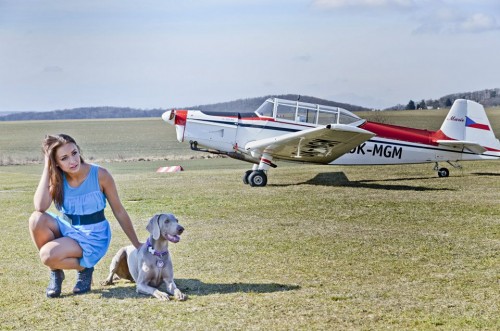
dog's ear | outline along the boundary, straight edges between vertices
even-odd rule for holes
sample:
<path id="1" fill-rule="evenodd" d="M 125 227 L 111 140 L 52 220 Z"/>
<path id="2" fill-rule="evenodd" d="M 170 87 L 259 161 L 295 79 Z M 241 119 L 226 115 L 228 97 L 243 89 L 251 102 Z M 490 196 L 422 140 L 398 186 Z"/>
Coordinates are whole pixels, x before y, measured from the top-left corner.
<path id="1" fill-rule="evenodd" d="M 160 235 L 160 229 L 159 224 L 160 214 L 155 214 L 150 220 L 146 228 L 149 233 L 152 234 L 154 240 L 155 238 L 155 240 L 159 239 Z"/>

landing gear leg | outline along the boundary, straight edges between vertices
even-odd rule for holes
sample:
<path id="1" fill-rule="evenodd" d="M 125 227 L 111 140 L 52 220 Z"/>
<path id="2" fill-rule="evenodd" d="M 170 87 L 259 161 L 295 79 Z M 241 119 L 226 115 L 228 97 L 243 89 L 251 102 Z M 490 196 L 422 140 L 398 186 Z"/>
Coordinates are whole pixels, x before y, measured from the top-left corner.
<path id="1" fill-rule="evenodd" d="M 272 157 L 267 154 L 263 154 L 258 165 L 256 163 L 251 170 L 246 171 L 242 178 L 244 184 L 248 184 L 253 187 L 261 187 L 266 186 L 267 182 L 267 178 L 266 171 L 271 167 L 277 167 L 272 161 Z"/>
<path id="2" fill-rule="evenodd" d="M 463 168 L 461 164 L 457 163 L 459 162 L 457 161 L 454 163 L 451 162 L 453 161 L 447 161 L 447 163 L 451 165 L 453 168 L 457 169 L 461 169 Z"/>

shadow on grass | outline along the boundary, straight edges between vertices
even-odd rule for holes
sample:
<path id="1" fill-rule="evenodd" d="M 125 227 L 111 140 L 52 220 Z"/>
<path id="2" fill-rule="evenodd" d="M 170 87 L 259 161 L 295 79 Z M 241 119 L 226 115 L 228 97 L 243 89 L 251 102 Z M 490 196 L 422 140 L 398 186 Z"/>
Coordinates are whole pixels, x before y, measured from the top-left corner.
<path id="1" fill-rule="evenodd" d="M 176 279 L 175 282 L 179 289 L 189 295 L 203 296 L 217 294 L 244 293 L 268 293 L 290 291 L 300 289 L 300 286 L 296 285 L 287 285 L 275 283 L 232 283 L 228 284 L 212 283 L 205 283 L 197 279 Z M 128 282 L 126 287 L 121 287 L 119 281 L 116 285 L 99 289 L 92 292 L 101 294 L 103 298 L 125 299 L 132 298 L 143 298 L 146 296 L 138 293 L 137 294 L 135 284 L 131 287 Z M 165 290 L 165 285 L 161 284 L 160 290 Z"/>
<path id="2" fill-rule="evenodd" d="M 373 180 L 350 181 L 347 177 L 344 172 L 331 172 L 327 173 L 319 173 L 313 178 L 305 182 L 294 184 L 277 185 L 271 184 L 268 186 L 282 186 L 305 185 L 333 186 L 342 187 L 346 187 L 365 188 L 383 190 L 406 191 L 453 191 L 452 189 L 444 188 L 436 188 L 420 186 L 403 185 L 379 184 L 375 182 L 392 182 L 403 181 L 422 180 L 435 178 L 437 177 L 408 178 Z"/>
<path id="3" fill-rule="evenodd" d="M 269 293 L 296 290 L 301 287 L 297 285 L 289 285 L 274 283 L 232 283 L 228 284 L 212 283 L 205 283 L 197 279 L 177 279 L 176 283 L 179 288 L 183 289 L 188 293 L 199 295 L 224 294 L 235 293 Z"/>
<path id="4" fill-rule="evenodd" d="M 472 173 L 473 175 L 482 176 L 500 176 L 500 173 L 483 173 L 475 172 L 477 173 Z"/>

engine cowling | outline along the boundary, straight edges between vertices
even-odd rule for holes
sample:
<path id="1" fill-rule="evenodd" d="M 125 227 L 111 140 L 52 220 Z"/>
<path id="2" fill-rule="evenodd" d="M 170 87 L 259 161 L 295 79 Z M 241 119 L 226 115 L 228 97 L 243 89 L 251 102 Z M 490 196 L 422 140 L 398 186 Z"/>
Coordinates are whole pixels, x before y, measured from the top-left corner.
<path id="1" fill-rule="evenodd" d="M 175 110 L 173 109 L 162 114 L 162 118 L 163 120 L 171 125 L 174 125 L 176 130 L 176 137 L 179 142 L 183 142 L 184 140 L 184 135 L 186 123 L 187 115 L 188 111 L 186 110 Z"/>

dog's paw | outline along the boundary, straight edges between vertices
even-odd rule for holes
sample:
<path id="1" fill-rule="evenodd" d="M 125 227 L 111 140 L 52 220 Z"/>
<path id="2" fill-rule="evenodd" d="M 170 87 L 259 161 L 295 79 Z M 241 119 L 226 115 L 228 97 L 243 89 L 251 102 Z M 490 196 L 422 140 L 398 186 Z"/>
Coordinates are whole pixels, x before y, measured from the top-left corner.
<path id="1" fill-rule="evenodd" d="M 100 284 L 103 286 L 107 286 L 114 285 L 114 283 L 113 279 L 107 279 L 103 281 Z"/>
<path id="2" fill-rule="evenodd" d="M 169 301 L 170 299 L 169 295 L 167 293 L 157 290 L 155 290 L 152 295 L 160 300 L 165 301 Z"/>
<path id="3" fill-rule="evenodd" d="M 182 301 L 188 300 L 187 299 L 188 297 L 178 289 L 177 288 L 174 292 L 174 296 L 177 300 Z"/>

